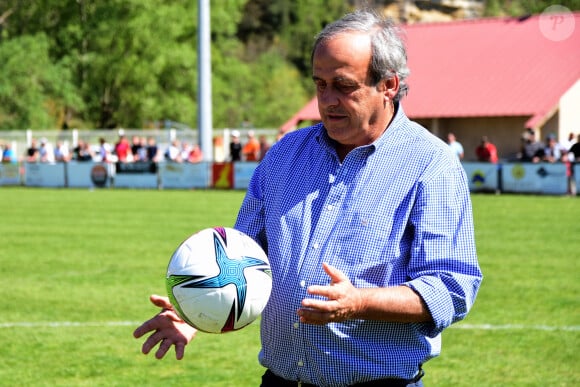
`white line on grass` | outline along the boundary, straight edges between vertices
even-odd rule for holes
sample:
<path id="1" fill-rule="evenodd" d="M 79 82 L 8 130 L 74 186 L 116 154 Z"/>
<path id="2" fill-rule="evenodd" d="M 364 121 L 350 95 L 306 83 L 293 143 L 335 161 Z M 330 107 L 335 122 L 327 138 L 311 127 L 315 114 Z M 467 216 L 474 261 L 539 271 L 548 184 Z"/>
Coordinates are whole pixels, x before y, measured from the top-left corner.
<path id="1" fill-rule="evenodd" d="M 19 328 L 42 327 L 60 328 L 63 327 L 92 327 L 115 326 L 137 326 L 143 323 L 142 322 L 124 321 L 93 322 L 75 322 L 62 321 L 58 322 L 16 322 L 0 323 L 0 328 Z"/>
<path id="2" fill-rule="evenodd" d="M 557 326 L 535 325 L 511 324 L 498 325 L 486 324 L 459 324 L 451 326 L 452 328 L 469 330 L 521 330 L 544 331 L 580 331 L 580 326 Z"/>
<path id="3" fill-rule="evenodd" d="M 118 326 L 138 326 L 143 322 L 129 321 L 116 321 L 94 322 L 74 322 L 63 321 L 59 322 L 12 322 L 0 323 L 0 328 L 20 328 L 43 327 L 61 328 L 62 327 L 95 327 Z M 469 330 L 521 330 L 544 331 L 580 331 L 580 326 L 557 326 L 535 325 L 511 324 L 498 325 L 486 324 L 468 324 L 463 323 L 451 326 L 451 328 Z"/>

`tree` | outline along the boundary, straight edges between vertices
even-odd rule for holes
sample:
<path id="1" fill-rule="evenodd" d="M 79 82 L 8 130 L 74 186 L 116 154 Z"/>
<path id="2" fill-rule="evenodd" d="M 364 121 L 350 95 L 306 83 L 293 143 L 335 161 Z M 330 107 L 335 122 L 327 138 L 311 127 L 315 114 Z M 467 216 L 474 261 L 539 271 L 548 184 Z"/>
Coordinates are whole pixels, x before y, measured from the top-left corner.
<path id="1" fill-rule="evenodd" d="M 64 121 L 77 128 L 142 127 L 146 122 L 168 120 L 194 125 L 197 121 L 197 1 L 111 0 L 105 2 L 94 0 L 3 0 L 0 4 L 0 52 L 6 64 L 0 67 L 1 89 L 0 123 L 2 127 L 34 127 L 61 126 Z M 312 90 L 310 79 L 310 50 L 313 36 L 324 24 L 340 15 L 346 7 L 344 0 L 323 0 L 313 3 L 306 0 L 229 0 L 211 3 L 212 74 L 214 123 L 216 127 L 236 126 L 245 121 L 251 121 L 257 126 L 278 126 L 301 105 L 308 100 Z M 242 26 L 247 20 L 258 23 L 244 40 L 240 40 Z M 260 17 L 252 21 L 251 12 L 262 12 Z"/>
<path id="2" fill-rule="evenodd" d="M 65 106 L 82 109 L 82 102 L 78 96 L 76 88 L 72 81 L 72 75 L 67 67 L 57 63 L 53 63 L 49 55 L 49 45 L 47 36 L 41 33 L 34 35 L 26 35 L 10 39 L 4 39 L 0 44 L 0 62 L 2 66 L 0 85 L 0 128 L 5 129 L 41 129 L 56 127 Z"/>
<path id="3" fill-rule="evenodd" d="M 572 11 L 576 11 L 580 10 L 580 0 L 561 0 L 557 1 L 549 0 L 513 0 L 509 1 L 491 0 L 487 0 L 484 13 L 485 16 L 521 16 L 535 14 L 539 14 L 545 11 L 550 6 L 556 5 L 570 9 Z"/>

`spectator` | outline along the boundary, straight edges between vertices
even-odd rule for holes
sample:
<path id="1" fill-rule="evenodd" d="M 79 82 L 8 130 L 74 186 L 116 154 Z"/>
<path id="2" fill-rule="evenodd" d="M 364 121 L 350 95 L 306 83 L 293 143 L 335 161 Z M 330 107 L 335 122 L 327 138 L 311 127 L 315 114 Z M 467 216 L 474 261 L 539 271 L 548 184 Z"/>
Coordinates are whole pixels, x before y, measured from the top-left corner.
<path id="1" fill-rule="evenodd" d="M 496 163 L 498 162 L 498 158 L 496 146 L 490 142 L 487 136 L 482 136 L 481 143 L 477 146 L 475 151 L 476 155 L 478 161 L 485 162 Z"/>
<path id="2" fill-rule="evenodd" d="M 214 160 L 217 162 L 222 162 L 226 160 L 224 145 L 223 137 L 218 135 L 213 137 L 213 150 Z"/>
<path id="3" fill-rule="evenodd" d="M 42 138 L 41 140 L 41 144 L 39 150 L 39 157 L 41 162 L 48 163 L 54 163 L 55 161 L 55 156 L 53 147 L 46 138 Z"/>
<path id="4" fill-rule="evenodd" d="M 573 156 L 573 160 L 576 162 L 580 162 L 580 134 L 578 134 L 577 139 L 577 140 L 571 147 L 569 151 Z"/>
<path id="5" fill-rule="evenodd" d="M 73 160 L 75 160 L 81 162 L 88 161 L 92 161 L 94 156 L 94 154 L 91 148 L 89 143 L 81 139 L 82 140 L 79 140 L 77 145 L 73 150 Z"/>
<path id="6" fill-rule="evenodd" d="M 248 139 L 247 143 L 243 147 L 242 151 L 245 161 L 258 161 L 260 156 L 260 145 L 259 141 L 255 138 L 255 134 L 253 130 L 247 132 Z"/>
<path id="7" fill-rule="evenodd" d="M 17 163 L 17 158 L 15 153 L 10 143 L 6 142 L 4 145 L 4 149 L 2 150 L 2 154 L 1 161 L 4 163 Z"/>
<path id="8" fill-rule="evenodd" d="M 112 162 L 114 161 L 112 157 L 112 149 L 109 143 L 106 142 L 105 138 L 101 137 L 99 140 L 99 146 L 97 158 L 96 162 L 97 161 L 108 162 Z"/>
<path id="9" fill-rule="evenodd" d="M 191 163 L 198 163 L 202 161 L 203 159 L 203 155 L 201 149 L 199 145 L 195 143 L 190 149 L 189 153 L 188 154 L 187 161 Z"/>
<path id="10" fill-rule="evenodd" d="M 70 159 L 70 155 L 68 147 L 63 141 L 57 141 L 56 145 L 54 149 L 54 157 L 56 162 L 68 162 Z"/>
<path id="11" fill-rule="evenodd" d="M 27 149 L 26 154 L 26 161 L 29 162 L 38 162 L 40 159 L 40 154 L 39 149 L 37 146 L 37 140 L 33 138 L 31 141 L 30 145 Z"/>
<path id="12" fill-rule="evenodd" d="M 119 138 L 118 142 L 115 144 L 114 151 L 116 155 L 119 162 L 132 162 L 133 160 L 131 150 L 131 146 L 127 138 L 125 137 L 124 132 L 120 131 Z"/>
<path id="13" fill-rule="evenodd" d="M 461 143 L 456 140 L 456 137 L 454 133 L 448 133 L 447 138 L 448 144 L 459 159 L 462 160 L 464 156 L 464 149 Z"/>
<path id="14" fill-rule="evenodd" d="M 567 154 L 567 150 L 561 148 L 561 145 L 557 141 L 555 134 L 549 134 L 546 138 L 546 146 L 544 149 L 542 160 L 548 162 L 552 163 L 562 161 L 563 155 Z"/>
<path id="15" fill-rule="evenodd" d="M 536 135 L 534 129 L 527 129 L 522 136 L 522 146 L 520 156 L 520 161 L 527 162 L 531 162 L 536 163 L 542 160 L 544 156 L 544 150 L 545 146 L 540 142 L 536 140 Z"/>
<path id="16" fill-rule="evenodd" d="M 165 159 L 168 161 L 176 162 L 180 163 L 183 161 L 181 153 L 181 148 L 180 143 L 177 139 L 173 139 L 165 152 Z"/>
<path id="17" fill-rule="evenodd" d="M 146 155 L 147 162 L 148 161 L 153 162 L 157 162 L 158 160 L 158 146 L 157 146 L 155 138 L 150 136 L 147 140 Z"/>
<path id="18" fill-rule="evenodd" d="M 230 151 L 230 160 L 234 162 L 239 161 L 241 161 L 242 146 L 240 142 L 240 135 L 239 131 L 235 130 L 233 130 L 231 134 Z"/>
<path id="19" fill-rule="evenodd" d="M 187 141 L 181 141 L 180 150 L 180 157 L 182 161 L 183 162 L 184 162 L 188 161 L 190 153 L 192 149 L 192 148 Z"/>
<path id="20" fill-rule="evenodd" d="M 562 142 L 561 146 L 567 150 L 565 151 L 569 151 L 573 144 L 576 142 L 574 133 L 572 132 L 570 132 L 566 140 Z"/>
<path id="21" fill-rule="evenodd" d="M 472 307 L 482 278 L 477 260 L 468 180 L 459 160 L 449 152 L 448 146 L 424 128 L 408 119 L 400 102 L 405 93 L 408 70 L 404 45 L 393 24 L 374 13 L 361 11 L 346 15 L 337 22 L 328 24 L 316 39 L 312 53 L 312 69 L 322 123 L 288 133 L 272 147 L 255 171 L 238 214 L 235 228 L 251 236 L 266 250 L 272 269 L 272 294 L 261 318 L 261 351 L 258 359 L 267 370 L 262 377 L 262 387 L 299 386 L 304 383 L 320 386 L 372 385 L 377 386 L 422 386 L 422 364 L 440 353 L 442 331 L 451 324 L 464 318 Z M 155 356 L 161 359 L 174 344 L 178 360 L 183 357 L 185 347 L 194 337 L 196 330 L 181 320 L 166 297 L 152 296 L 151 301 L 162 310 L 135 330 L 134 337 L 141 337 L 151 331 L 142 348 L 145 354 L 160 344 Z"/>
<path id="22" fill-rule="evenodd" d="M 145 146 L 145 142 L 138 136 L 136 135 L 132 137 L 131 148 L 131 152 L 133 161 L 142 161 L 146 158 L 144 156 Z"/>

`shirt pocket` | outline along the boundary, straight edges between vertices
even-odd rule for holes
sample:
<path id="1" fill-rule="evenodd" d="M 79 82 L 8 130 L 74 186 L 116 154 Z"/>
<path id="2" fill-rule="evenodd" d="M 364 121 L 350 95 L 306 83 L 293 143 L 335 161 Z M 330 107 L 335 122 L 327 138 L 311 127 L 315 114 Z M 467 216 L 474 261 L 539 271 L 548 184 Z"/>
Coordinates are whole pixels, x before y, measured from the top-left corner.
<path id="1" fill-rule="evenodd" d="M 371 263 L 385 262 L 385 252 L 389 238 L 392 222 L 383 214 L 379 214 L 367 212 L 351 211 L 344 215 L 337 230 L 333 261 L 351 266 L 365 265 Z"/>

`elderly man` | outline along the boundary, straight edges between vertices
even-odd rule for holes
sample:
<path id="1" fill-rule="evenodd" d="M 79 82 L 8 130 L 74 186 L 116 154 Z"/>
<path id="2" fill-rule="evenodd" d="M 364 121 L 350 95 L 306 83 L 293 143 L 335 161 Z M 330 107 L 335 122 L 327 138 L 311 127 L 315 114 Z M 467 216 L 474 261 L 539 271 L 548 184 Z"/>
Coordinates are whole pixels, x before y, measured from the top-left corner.
<path id="1" fill-rule="evenodd" d="M 406 117 L 401 102 L 406 90 L 407 65 L 405 48 L 392 22 L 367 11 L 356 11 L 329 25 L 317 36 L 312 53 L 313 76 L 322 123 L 287 134 L 270 149 L 255 171 L 234 227 L 253 237 L 267 252 L 272 267 L 273 281 L 272 295 L 262 315 L 260 363 L 266 368 L 261 386 L 422 386 L 422 364 L 440 353 L 442 331 L 451 324 L 464 318 L 472 306 L 482 279 L 476 256 L 471 207 L 467 179 L 459 160 L 445 143 Z M 163 357 L 171 346 L 175 346 L 177 359 L 183 357 L 185 347 L 195 335 L 195 330 L 181 320 L 165 297 L 152 296 L 151 301 L 163 310 L 134 331 L 136 338 L 153 331 L 143 345 L 143 352 L 148 353 L 159 343 L 156 357 Z"/>

